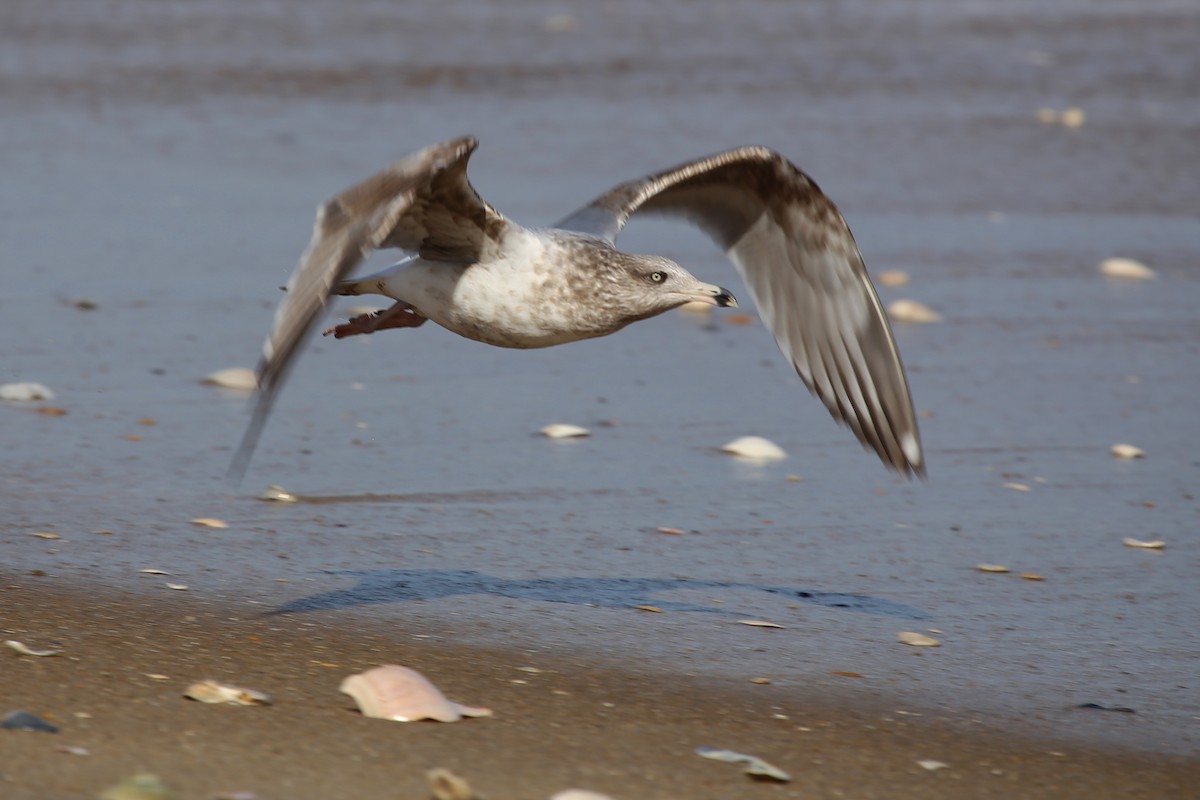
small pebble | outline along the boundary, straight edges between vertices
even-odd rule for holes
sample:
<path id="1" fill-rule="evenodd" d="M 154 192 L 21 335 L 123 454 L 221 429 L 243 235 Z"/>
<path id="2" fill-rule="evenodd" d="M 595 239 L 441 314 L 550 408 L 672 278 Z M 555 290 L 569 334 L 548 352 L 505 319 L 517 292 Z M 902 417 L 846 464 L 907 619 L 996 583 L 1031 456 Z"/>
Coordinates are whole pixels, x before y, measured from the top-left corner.
<path id="1" fill-rule="evenodd" d="M 1020 578 L 1025 580 L 1032 581 L 1044 581 L 1045 577 L 1039 574 L 1029 573 L 1020 573 Z"/>
<path id="2" fill-rule="evenodd" d="M 1119 459 L 1137 459 L 1142 458 L 1146 455 L 1143 450 L 1131 444 L 1121 443 L 1113 445 L 1110 450 L 1112 456 Z"/>
<path id="3" fill-rule="evenodd" d="M 940 646 L 940 641 L 932 637 L 919 633 L 906 631 L 898 634 L 898 641 L 903 644 L 916 647 L 936 647 Z"/>
<path id="4" fill-rule="evenodd" d="M 1099 270 L 1102 274 L 1108 277 L 1136 280 L 1150 280 L 1156 278 L 1156 272 L 1140 262 L 1126 258 L 1109 258 L 1100 263 Z"/>
<path id="5" fill-rule="evenodd" d="M 908 299 L 903 299 L 892 302 L 888 307 L 888 314 L 894 321 L 912 323 L 938 323 L 943 319 L 938 313 L 927 306 L 917 301 Z"/>
<path id="6" fill-rule="evenodd" d="M 729 442 L 720 448 L 722 452 L 748 459 L 765 461 L 786 459 L 787 455 L 785 451 L 774 443 L 764 438 L 756 436 L 745 436 Z"/>
<path id="7" fill-rule="evenodd" d="M 574 438 L 578 438 L 590 436 L 590 431 L 585 428 L 570 424 L 560 423 L 549 425 L 541 429 L 540 433 L 548 438 L 555 439 Z"/>

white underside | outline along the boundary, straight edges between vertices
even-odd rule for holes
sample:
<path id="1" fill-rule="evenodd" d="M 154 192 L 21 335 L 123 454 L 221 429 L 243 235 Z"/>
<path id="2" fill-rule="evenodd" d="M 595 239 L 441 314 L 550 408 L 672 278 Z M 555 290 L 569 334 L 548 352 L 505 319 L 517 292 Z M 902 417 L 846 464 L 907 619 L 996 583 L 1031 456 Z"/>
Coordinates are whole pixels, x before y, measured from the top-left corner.
<path id="1" fill-rule="evenodd" d="M 539 348 L 575 341 L 609 332 L 581 329 L 570 307 L 553 301 L 563 284 L 567 252 L 550 236 L 513 226 L 504 241 L 500 256 L 489 261 L 460 265 L 409 257 L 379 273 L 352 282 L 359 293 L 377 293 L 405 302 L 418 313 L 459 335 L 493 345 L 514 348 Z"/>

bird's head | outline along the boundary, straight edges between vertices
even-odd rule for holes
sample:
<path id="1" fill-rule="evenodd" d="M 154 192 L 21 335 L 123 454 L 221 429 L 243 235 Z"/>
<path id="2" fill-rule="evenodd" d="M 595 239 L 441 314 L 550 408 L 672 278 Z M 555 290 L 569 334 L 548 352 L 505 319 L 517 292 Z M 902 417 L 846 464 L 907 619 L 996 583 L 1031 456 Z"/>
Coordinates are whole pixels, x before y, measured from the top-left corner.
<path id="1" fill-rule="evenodd" d="M 659 256 L 631 256 L 621 264 L 616 276 L 618 300 L 634 319 L 644 319 L 692 302 L 698 302 L 724 307 L 737 307 L 737 301 L 729 290 L 717 285 L 701 282 L 677 263 Z"/>

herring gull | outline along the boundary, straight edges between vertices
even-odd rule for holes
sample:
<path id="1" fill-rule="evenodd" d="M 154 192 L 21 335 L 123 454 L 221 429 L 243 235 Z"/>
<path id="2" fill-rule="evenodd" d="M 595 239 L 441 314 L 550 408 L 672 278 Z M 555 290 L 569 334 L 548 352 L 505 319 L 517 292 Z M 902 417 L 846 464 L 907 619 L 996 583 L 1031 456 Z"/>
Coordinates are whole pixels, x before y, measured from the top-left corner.
<path id="1" fill-rule="evenodd" d="M 538 348 L 612 334 L 629 324 L 694 301 L 720 306 L 737 306 L 728 289 L 701 282 L 675 262 L 658 256 L 629 254 L 616 249 L 615 240 L 630 217 L 638 211 L 683 217 L 698 225 L 725 252 L 741 274 L 765 323 L 809 390 L 887 466 L 905 476 L 926 473 L 918 429 L 903 368 L 890 326 L 849 228 L 836 207 L 807 175 L 777 152 L 757 145 L 733 149 L 618 185 L 548 229 L 527 229 L 503 216 L 478 196 L 466 177 L 468 159 L 479 143 L 469 136 L 426 147 L 328 200 L 317 211 L 312 238 L 288 283 L 263 350 L 251 418 L 229 471 L 240 480 L 291 364 L 333 295 L 381 294 L 397 302 L 388 309 L 355 317 L 324 332 L 337 338 L 421 325 L 429 319 L 464 337 L 501 347 Z M 386 270 L 358 279 L 346 278 L 374 249 L 397 248 L 411 254 Z"/>

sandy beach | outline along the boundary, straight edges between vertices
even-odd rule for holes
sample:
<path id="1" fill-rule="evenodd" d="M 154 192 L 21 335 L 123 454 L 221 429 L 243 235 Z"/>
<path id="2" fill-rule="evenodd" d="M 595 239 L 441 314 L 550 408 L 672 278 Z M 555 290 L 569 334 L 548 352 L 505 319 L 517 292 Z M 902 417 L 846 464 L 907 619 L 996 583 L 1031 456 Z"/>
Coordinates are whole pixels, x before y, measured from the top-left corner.
<path id="1" fill-rule="evenodd" d="M 438 4 L 11 0 L 0 7 L 0 315 L 0 384 L 36 380 L 54 393 L 42 402 L 0 402 L 0 638 L 64 652 L 44 659 L 0 649 L 0 715 L 22 708 L 60 726 L 59 734 L 0 730 L 0 798 L 93 798 L 132 772 L 153 771 L 183 800 L 249 791 L 258 800 L 425 798 L 427 769 L 452 768 L 486 798 L 544 798 L 572 786 L 632 798 L 1193 797 L 1200 782 L 1200 557 L 1195 366 L 1200 332 L 1200 10 L 1177 0 L 1030 3 L 842 0 L 836 3 L 442 3 Z M 768 144 L 809 172 L 845 214 L 873 275 L 899 270 L 908 281 L 879 287 L 882 301 L 920 300 L 942 321 L 894 325 L 926 444 L 930 480 L 905 482 L 884 471 L 807 393 L 753 314 L 745 288 L 720 252 L 688 226 L 636 220 L 621 237 L 623 249 L 665 255 L 747 300 L 737 314 L 664 314 L 603 339 L 535 352 L 498 351 L 427 326 L 309 347 L 280 399 L 243 486 L 223 479 L 246 418 L 246 395 L 201 383 L 215 369 L 252 366 L 321 200 L 409 151 L 468 132 L 481 138 L 470 174 L 482 196 L 522 224 L 548 224 L 616 182 L 738 144 Z M 457 701 L 494 708 L 496 716 L 446 725 L 365 720 L 337 689 L 344 676 L 386 662 L 419 668 Z M 189 682 L 210 677 L 270 693 L 277 703 L 256 709 L 201 705 L 181 697 Z M 788 784 L 754 783 L 735 766 L 698 757 L 704 745 L 758 755 L 792 774 Z M 720 453 L 721 444 L 752 433 L 779 443 L 788 459 L 753 465 Z M 1148 281 L 1104 277 L 1098 265 L 1119 256 L 1153 269 Z M 586 426 L 590 438 L 555 442 L 536 433 L 551 422 Z M 937 649 L 900 645 L 903 630 L 939 638 Z M 272 483 L 299 496 L 295 504 L 259 500 Z M 1116 443 L 1136 444 L 1144 458 L 1114 458 Z M 1165 542 L 1162 550 L 1125 546 L 1124 539 Z"/>
<path id="2" fill-rule="evenodd" d="M 210 798 L 239 791 L 263 798 L 426 798 L 425 772 L 448 767 L 488 798 L 543 798 L 570 787 L 603 791 L 616 798 L 781 797 L 924 797 L 939 798 L 1186 797 L 1200 778 L 1195 759 L 1071 745 L 998 733 L 967 713 L 890 708 L 881 698 L 839 696 L 740 682 L 657 675 L 636 663 L 617 669 L 614 660 L 575 659 L 547 648 L 541 651 L 463 647 L 454 631 L 432 631 L 417 618 L 410 626 L 345 626 L 336 614 L 266 615 L 254 608 L 169 600 L 155 602 L 115 592 L 100 597 L 48 588 L 46 578 L 5 575 L 3 634 L 64 648 L 56 657 L 4 656 L 5 698 L 61 727 L 58 734 L 5 731 L 4 796 L 16 800 L 88 798 L 132 773 L 153 772 L 181 797 Z M 492 707 L 496 716 L 450 723 L 400 723 L 363 718 L 336 688 L 344 676 L 382 663 L 409 664 L 435 679 L 451 699 Z M 185 686 L 207 676 L 267 692 L 276 703 L 262 708 L 207 705 L 182 698 Z M 700 759 L 693 751 L 703 745 L 759 755 L 793 775 L 792 783 L 756 783 L 734 765 Z M 932 772 L 918 765 L 921 760 L 940 760 L 948 766 Z M 88 748 L 85 757 L 59 751 L 59 746 Z"/>

